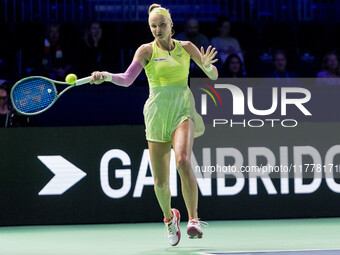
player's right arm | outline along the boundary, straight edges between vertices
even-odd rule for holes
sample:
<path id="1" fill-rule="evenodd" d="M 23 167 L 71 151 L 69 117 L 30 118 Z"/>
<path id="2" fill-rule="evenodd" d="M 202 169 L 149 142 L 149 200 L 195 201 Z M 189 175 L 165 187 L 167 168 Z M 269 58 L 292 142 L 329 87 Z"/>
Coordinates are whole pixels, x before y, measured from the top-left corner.
<path id="1" fill-rule="evenodd" d="M 92 84 L 100 84 L 105 81 L 109 81 L 117 85 L 127 87 L 131 85 L 135 80 L 138 76 L 142 70 L 147 64 L 151 58 L 152 54 L 152 48 L 151 44 L 142 44 L 137 50 L 135 54 L 132 62 L 128 68 L 125 73 L 121 73 L 115 74 L 107 72 L 101 72 L 97 71 L 92 73 L 92 78 L 90 82 Z"/>

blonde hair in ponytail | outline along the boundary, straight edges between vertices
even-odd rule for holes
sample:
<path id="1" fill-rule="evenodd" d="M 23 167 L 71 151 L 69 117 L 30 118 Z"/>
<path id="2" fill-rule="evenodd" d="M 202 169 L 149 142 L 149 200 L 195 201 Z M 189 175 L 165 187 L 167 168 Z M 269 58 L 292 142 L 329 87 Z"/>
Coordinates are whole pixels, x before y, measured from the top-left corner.
<path id="1" fill-rule="evenodd" d="M 151 5 L 150 6 L 148 12 L 149 15 L 151 13 L 153 9 L 158 8 L 162 8 L 161 5 L 155 3 Z"/>

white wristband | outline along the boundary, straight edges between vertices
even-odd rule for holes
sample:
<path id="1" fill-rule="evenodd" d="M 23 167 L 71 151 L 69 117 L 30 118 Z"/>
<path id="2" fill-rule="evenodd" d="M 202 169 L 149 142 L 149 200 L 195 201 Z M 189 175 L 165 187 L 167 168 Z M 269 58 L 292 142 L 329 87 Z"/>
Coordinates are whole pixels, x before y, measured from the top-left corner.
<path id="1" fill-rule="evenodd" d="M 207 67 L 203 66 L 203 68 L 206 70 L 204 71 L 211 72 L 213 68 L 212 69 L 212 64 L 211 64 Z"/>
<path id="2" fill-rule="evenodd" d="M 113 82 L 112 81 L 112 75 L 110 73 L 105 71 L 106 72 L 103 72 L 105 75 L 106 76 L 105 81 Z"/>

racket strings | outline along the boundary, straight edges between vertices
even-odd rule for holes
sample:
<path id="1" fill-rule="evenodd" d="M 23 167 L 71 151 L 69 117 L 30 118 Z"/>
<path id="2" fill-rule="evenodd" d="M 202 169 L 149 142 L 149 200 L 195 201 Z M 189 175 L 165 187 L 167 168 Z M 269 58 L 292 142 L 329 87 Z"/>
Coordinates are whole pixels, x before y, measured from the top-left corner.
<path id="1" fill-rule="evenodd" d="M 15 106 L 20 112 L 25 113 L 36 113 L 41 111 L 45 109 L 53 103 L 56 97 L 56 92 L 53 84 L 49 81 L 39 78 L 33 78 L 22 81 L 13 88 L 13 102 Z"/>

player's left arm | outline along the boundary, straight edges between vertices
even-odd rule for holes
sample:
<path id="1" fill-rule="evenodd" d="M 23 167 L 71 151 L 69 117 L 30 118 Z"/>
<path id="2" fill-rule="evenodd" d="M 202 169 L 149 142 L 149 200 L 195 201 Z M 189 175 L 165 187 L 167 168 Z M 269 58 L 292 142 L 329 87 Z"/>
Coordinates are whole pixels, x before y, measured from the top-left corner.
<path id="1" fill-rule="evenodd" d="M 218 52 L 211 46 L 209 46 L 205 53 L 203 47 L 201 47 L 201 51 L 199 51 L 197 47 L 192 43 L 189 41 L 182 41 L 181 43 L 183 47 L 194 61 L 203 71 L 210 79 L 215 80 L 218 78 L 218 73 L 217 69 L 213 64 L 219 60 L 214 58 Z"/>

